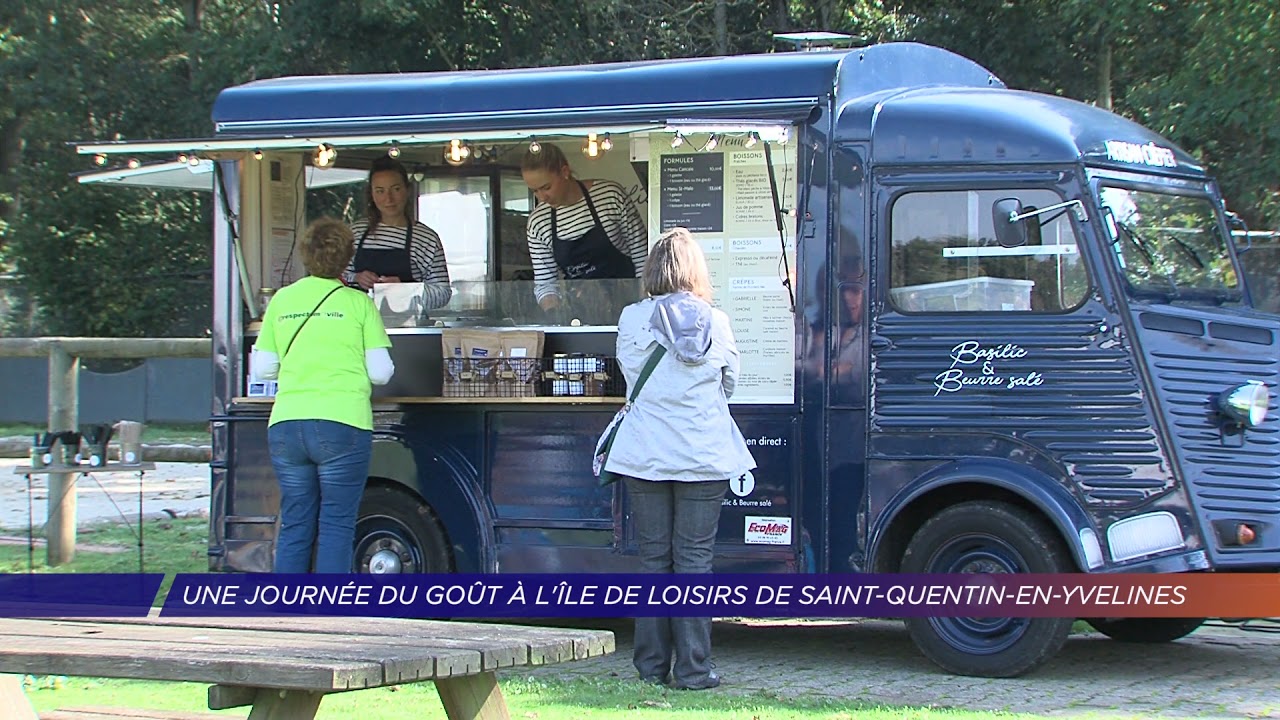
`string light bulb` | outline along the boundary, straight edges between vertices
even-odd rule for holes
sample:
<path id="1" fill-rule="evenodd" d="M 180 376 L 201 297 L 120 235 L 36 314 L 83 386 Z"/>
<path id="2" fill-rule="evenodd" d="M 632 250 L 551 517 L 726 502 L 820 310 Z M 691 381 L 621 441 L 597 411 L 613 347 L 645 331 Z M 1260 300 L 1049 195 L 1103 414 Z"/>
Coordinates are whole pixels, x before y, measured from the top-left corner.
<path id="1" fill-rule="evenodd" d="M 140 161 L 136 158 L 129 158 L 126 164 L 129 169 L 136 169 L 140 167 Z"/>
<path id="2" fill-rule="evenodd" d="M 748 136 L 745 142 L 745 147 L 750 148 L 754 147 L 759 141 L 759 134 L 754 131 L 748 132 Z"/>
<path id="3" fill-rule="evenodd" d="M 582 151 L 587 157 L 592 158 L 598 157 L 601 151 L 599 142 L 596 133 L 589 133 L 587 138 L 583 143 Z"/>
<path id="4" fill-rule="evenodd" d="M 187 162 L 189 166 L 194 168 L 200 166 L 201 160 L 199 156 L 193 153 L 188 156 Z"/>
<path id="5" fill-rule="evenodd" d="M 536 139 L 532 139 L 529 144 L 528 149 L 530 153 L 537 154 L 542 151 L 542 146 Z"/>
<path id="6" fill-rule="evenodd" d="M 715 133 L 711 133 L 709 136 L 704 149 L 708 151 L 713 150 L 718 146 L 719 141 L 718 137 Z"/>
<path id="7" fill-rule="evenodd" d="M 252 155 L 254 160 L 259 160 L 259 161 L 263 159 L 263 152 L 259 149 L 255 149 Z"/>
<path id="8" fill-rule="evenodd" d="M 605 152 L 611 151 L 613 148 L 613 144 L 609 133 L 605 133 L 603 138 L 600 143 L 601 150 Z"/>
<path id="9" fill-rule="evenodd" d="M 318 146 L 313 155 L 313 165 L 318 168 L 324 169 L 333 167 L 336 161 L 337 153 L 336 149 L 331 145 L 327 143 L 323 143 Z"/>
<path id="10" fill-rule="evenodd" d="M 96 154 L 93 159 L 94 164 L 98 166 L 105 166 L 108 161 L 108 156 L 104 154 Z"/>
<path id="11" fill-rule="evenodd" d="M 453 139 L 445 149 L 444 158 L 447 163 L 454 166 L 458 166 L 464 164 L 471 155 L 471 148 L 460 139 Z"/>
<path id="12" fill-rule="evenodd" d="M 394 159 L 400 157 L 401 151 L 397 144 L 393 143 L 389 148 L 387 152 L 388 157 Z"/>
<path id="13" fill-rule="evenodd" d="M 188 160 L 188 155 L 185 153 L 180 153 L 177 158 L 177 162 L 185 164 Z"/>
<path id="14" fill-rule="evenodd" d="M 685 142 L 685 137 L 681 132 L 677 131 L 674 135 L 671 141 L 671 147 L 674 149 L 682 146 Z"/>

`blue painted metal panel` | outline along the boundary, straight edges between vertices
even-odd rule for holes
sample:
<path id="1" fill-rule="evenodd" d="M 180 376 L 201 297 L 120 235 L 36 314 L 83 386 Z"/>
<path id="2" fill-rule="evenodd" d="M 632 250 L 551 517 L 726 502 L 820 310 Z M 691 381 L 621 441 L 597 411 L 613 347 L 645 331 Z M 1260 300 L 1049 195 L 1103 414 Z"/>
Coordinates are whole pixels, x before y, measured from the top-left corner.
<path id="1" fill-rule="evenodd" d="M 873 136 L 873 163 L 877 165 L 933 165 L 948 164 L 981 165 L 1074 164 L 1081 163 L 1203 177 L 1206 171 L 1198 160 L 1157 133 L 1112 113 L 1070 99 L 1027 92 L 983 88 L 927 87 L 860 99 L 842 107 L 836 122 L 836 141 L 854 141 Z M 1170 150 L 1175 164 L 1172 168 L 1120 162 L 1109 156 L 1106 142 L 1119 141 L 1136 146 L 1153 145 Z"/>

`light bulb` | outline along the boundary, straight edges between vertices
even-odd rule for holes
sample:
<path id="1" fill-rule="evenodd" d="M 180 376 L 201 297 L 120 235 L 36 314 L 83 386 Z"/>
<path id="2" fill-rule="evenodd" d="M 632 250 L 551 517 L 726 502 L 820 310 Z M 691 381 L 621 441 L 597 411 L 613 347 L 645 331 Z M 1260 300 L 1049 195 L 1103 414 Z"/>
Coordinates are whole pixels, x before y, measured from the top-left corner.
<path id="1" fill-rule="evenodd" d="M 709 135 L 707 142 L 705 146 L 705 150 L 714 150 L 718 145 L 719 140 L 718 139 L 717 134 L 713 133 Z"/>
<path id="2" fill-rule="evenodd" d="M 108 160 L 107 155 L 103 154 L 96 154 L 93 159 L 94 164 L 98 166 L 105 166 Z"/>
<path id="3" fill-rule="evenodd" d="M 683 134 L 677 131 L 671 141 L 671 148 L 677 148 L 683 145 L 685 141 Z"/>
<path id="4" fill-rule="evenodd" d="M 140 161 L 136 158 L 130 158 L 127 162 L 127 167 L 130 169 L 136 169 L 140 167 Z"/>
<path id="5" fill-rule="evenodd" d="M 596 133 L 589 133 L 582 148 L 582 152 L 590 158 L 596 158 L 599 154 L 599 144 Z"/>
<path id="6" fill-rule="evenodd" d="M 255 149 L 253 152 L 253 158 L 256 160 L 262 160 L 263 156 L 263 152 L 259 149 Z"/>
<path id="7" fill-rule="evenodd" d="M 754 147 L 759 141 L 759 136 L 757 132 L 751 131 L 748 136 L 745 142 L 745 147 L 750 148 Z"/>
<path id="8" fill-rule="evenodd" d="M 471 154 L 470 148 L 461 139 L 453 139 L 446 148 L 444 154 L 444 158 L 447 163 L 451 165 L 456 166 L 463 164 Z"/>
<path id="9" fill-rule="evenodd" d="M 387 152 L 388 157 L 395 159 L 401 155 L 401 151 L 397 144 L 393 143 L 390 147 Z"/>
<path id="10" fill-rule="evenodd" d="M 177 162 L 185 164 L 188 160 L 188 155 L 185 153 L 181 153 L 178 155 Z"/>
<path id="11" fill-rule="evenodd" d="M 188 163 L 190 167 L 199 167 L 201 160 L 196 154 L 191 154 L 188 158 Z"/>
<path id="12" fill-rule="evenodd" d="M 313 156 L 313 165 L 318 168 L 328 168 L 333 166 L 336 162 L 337 152 L 335 148 L 327 143 L 318 146 Z"/>
<path id="13" fill-rule="evenodd" d="M 606 133 L 600 143 L 600 147 L 602 151 L 607 152 L 613 150 L 613 144 L 609 133 Z"/>
<path id="14" fill-rule="evenodd" d="M 531 140 L 528 148 L 529 152 L 536 154 L 541 152 L 542 148 L 540 143 L 536 140 Z"/>

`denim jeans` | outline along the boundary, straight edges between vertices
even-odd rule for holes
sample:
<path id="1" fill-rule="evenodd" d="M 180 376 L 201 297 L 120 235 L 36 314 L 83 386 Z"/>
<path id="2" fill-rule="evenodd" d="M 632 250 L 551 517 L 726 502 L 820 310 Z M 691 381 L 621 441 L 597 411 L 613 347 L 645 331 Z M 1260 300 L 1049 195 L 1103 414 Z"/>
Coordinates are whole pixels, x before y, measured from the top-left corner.
<path id="1" fill-rule="evenodd" d="M 318 573 L 347 573 L 352 571 L 355 527 L 359 505 L 367 478 L 371 454 L 371 432 L 328 420 L 293 420 L 277 423 L 269 428 L 268 437 L 271 459 L 281 492 L 280 528 L 276 543 L 274 573 L 305 573 L 311 571 L 314 554 L 314 571 Z"/>
<path id="2" fill-rule="evenodd" d="M 638 539 L 642 570 L 649 573 L 707 574 L 711 572 L 714 546 L 722 500 L 728 488 L 728 480 L 703 482 L 651 481 L 625 477 L 624 481 L 630 500 L 632 523 Z M 636 618 L 633 664 L 643 679 L 661 679 L 669 677 L 676 686 L 696 686 L 706 682 L 711 672 L 711 617 L 677 618 Z"/>

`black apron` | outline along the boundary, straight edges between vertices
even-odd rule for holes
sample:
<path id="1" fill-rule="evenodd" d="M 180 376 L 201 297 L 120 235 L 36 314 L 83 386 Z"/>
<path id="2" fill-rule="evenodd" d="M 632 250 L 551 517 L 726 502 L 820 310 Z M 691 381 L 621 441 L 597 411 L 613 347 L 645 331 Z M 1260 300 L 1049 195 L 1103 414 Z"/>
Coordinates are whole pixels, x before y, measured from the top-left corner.
<path id="1" fill-rule="evenodd" d="M 565 304 L 556 312 L 557 322 L 567 322 L 575 318 L 588 325 L 615 325 L 621 308 L 636 299 L 637 291 L 622 289 L 622 282 L 581 282 L 589 280 L 635 280 L 635 267 L 631 259 L 610 241 L 587 189 L 581 181 L 576 181 L 582 192 L 594 224 L 589 230 L 576 240 L 563 240 L 558 237 L 556 208 L 551 209 L 551 243 L 555 262 L 564 274 L 566 282 Z"/>
<path id="2" fill-rule="evenodd" d="M 398 277 L 401 282 L 415 282 L 410 250 L 414 225 L 411 221 L 406 230 L 404 246 L 398 249 L 364 249 L 363 244 L 374 226 L 367 226 L 357 244 L 353 267 L 356 274 L 368 270 L 384 277 Z"/>
<path id="3" fill-rule="evenodd" d="M 580 181 L 576 181 L 581 190 L 594 223 L 592 228 L 576 240 L 568 241 L 558 238 L 556 208 L 551 208 L 551 244 L 555 261 L 567 280 L 635 278 L 635 268 L 631 259 L 617 248 L 609 239 L 586 187 Z"/>

